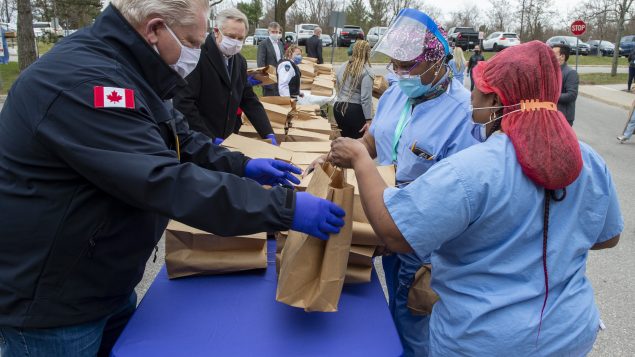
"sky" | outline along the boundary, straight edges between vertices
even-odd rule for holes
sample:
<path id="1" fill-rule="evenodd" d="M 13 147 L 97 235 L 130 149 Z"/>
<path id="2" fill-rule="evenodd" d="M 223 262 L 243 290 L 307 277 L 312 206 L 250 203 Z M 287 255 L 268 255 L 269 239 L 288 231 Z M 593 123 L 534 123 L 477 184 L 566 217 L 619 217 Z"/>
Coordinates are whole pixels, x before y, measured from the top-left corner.
<path id="1" fill-rule="evenodd" d="M 424 3 L 433 5 L 441 9 L 446 17 L 452 12 L 457 11 L 466 7 L 465 5 L 477 4 L 484 10 L 490 8 L 489 1 L 485 0 L 425 0 Z M 552 0 L 556 9 L 559 13 L 566 14 L 573 10 L 578 3 L 582 2 L 579 0 Z M 509 2 L 513 4 L 517 4 L 518 0 Z"/>

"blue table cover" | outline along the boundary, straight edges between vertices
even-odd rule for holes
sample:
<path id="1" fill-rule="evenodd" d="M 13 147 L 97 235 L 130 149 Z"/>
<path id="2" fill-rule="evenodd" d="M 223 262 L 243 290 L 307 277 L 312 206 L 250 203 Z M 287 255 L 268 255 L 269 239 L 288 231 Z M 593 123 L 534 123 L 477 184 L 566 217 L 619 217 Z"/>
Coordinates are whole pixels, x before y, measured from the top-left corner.
<path id="1" fill-rule="evenodd" d="M 111 356 L 334 356 L 398 356 L 402 354 L 402 348 L 376 273 L 372 273 L 372 282 L 367 284 L 345 286 L 340 300 L 338 312 L 330 313 L 308 312 L 274 301 L 277 283 L 275 268 L 275 241 L 269 240 L 268 245 L 268 267 L 265 271 L 185 278 L 169 281 L 164 266 L 112 350 Z"/>

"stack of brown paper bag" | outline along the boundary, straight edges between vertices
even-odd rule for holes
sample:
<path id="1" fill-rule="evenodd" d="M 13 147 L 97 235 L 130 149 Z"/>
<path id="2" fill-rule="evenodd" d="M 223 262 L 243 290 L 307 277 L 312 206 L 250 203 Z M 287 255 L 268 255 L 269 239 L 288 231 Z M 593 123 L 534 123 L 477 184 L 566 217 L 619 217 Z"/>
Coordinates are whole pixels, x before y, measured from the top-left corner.
<path id="1" fill-rule="evenodd" d="M 270 66 L 256 68 L 247 70 L 247 74 L 258 80 L 262 82 L 257 85 L 269 85 L 277 83 L 277 70 L 274 66 L 268 65 Z"/>

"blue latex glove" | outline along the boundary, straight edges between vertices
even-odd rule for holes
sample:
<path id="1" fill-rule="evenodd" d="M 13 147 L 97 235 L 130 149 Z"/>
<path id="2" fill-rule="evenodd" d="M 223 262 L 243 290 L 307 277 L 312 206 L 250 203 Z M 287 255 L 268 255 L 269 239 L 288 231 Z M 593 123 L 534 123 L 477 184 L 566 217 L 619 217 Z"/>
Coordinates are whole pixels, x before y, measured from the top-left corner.
<path id="1" fill-rule="evenodd" d="M 223 138 L 217 137 L 213 139 L 213 143 L 218 146 L 221 145 L 224 140 Z"/>
<path id="2" fill-rule="evenodd" d="M 249 75 L 248 74 L 247 80 L 250 86 L 254 86 L 258 85 L 262 83 L 262 81 L 255 79 L 253 76 Z"/>
<path id="3" fill-rule="evenodd" d="M 276 140 L 275 134 L 271 133 L 273 134 L 270 134 L 266 135 L 266 138 L 271 140 L 272 145 L 278 146 L 279 145 Z"/>
<path id="4" fill-rule="evenodd" d="M 296 177 L 292 175 L 292 173 L 301 174 L 303 170 L 293 165 L 279 160 L 269 159 L 251 159 L 246 165 L 244 171 L 244 176 L 254 180 L 263 185 L 268 185 L 273 186 L 280 185 L 292 187 L 292 183 L 299 184 L 300 180 Z"/>
<path id="5" fill-rule="evenodd" d="M 296 192 L 296 203 L 294 217 L 292 222 L 291 229 L 297 231 L 305 233 L 323 240 L 327 240 L 330 234 L 337 234 L 346 222 L 342 219 L 345 215 L 345 211 L 334 203 L 314 196 L 305 192 Z"/>

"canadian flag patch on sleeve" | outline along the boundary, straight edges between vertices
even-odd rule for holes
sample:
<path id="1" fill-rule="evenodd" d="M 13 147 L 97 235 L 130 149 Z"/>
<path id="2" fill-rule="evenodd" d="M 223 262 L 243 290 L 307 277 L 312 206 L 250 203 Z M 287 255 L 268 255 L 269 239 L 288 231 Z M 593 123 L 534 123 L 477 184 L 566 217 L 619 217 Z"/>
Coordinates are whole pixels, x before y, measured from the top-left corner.
<path id="1" fill-rule="evenodd" d="M 121 108 L 134 109 L 135 107 L 134 90 L 130 89 L 112 87 L 96 86 L 94 88 L 94 108 Z"/>

